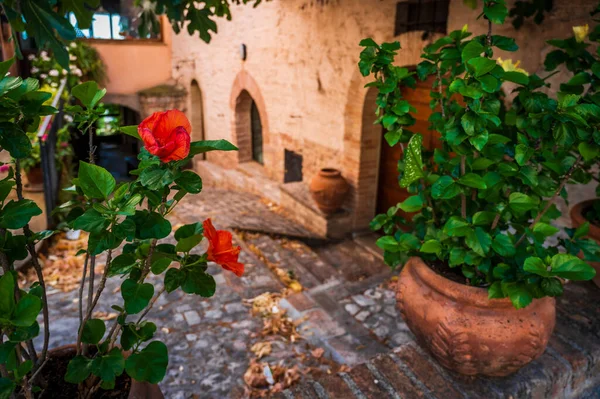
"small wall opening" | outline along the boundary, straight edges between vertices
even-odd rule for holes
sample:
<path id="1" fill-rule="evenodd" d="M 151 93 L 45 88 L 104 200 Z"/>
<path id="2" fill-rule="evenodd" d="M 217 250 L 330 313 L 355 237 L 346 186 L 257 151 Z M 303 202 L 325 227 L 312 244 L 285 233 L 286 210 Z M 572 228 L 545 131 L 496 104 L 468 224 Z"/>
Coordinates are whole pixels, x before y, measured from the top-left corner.
<path id="1" fill-rule="evenodd" d="M 263 127 L 258 106 L 247 90 L 243 90 L 237 98 L 235 110 L 235 125 L 239 158 L 239 163 L 254 161 L 260 164 L 264 164 L 263 139 Z"/>
<path id="2" fill-rule="evenodd" d="M 284 177 L 284 183 L 299 182 L 303 180 L 303 174 L 302 170 L 303 166 L 303 159 L 302 155 L 290 150 L 286 149 L 284 151 L 284 162 L 285 166 Z"/>

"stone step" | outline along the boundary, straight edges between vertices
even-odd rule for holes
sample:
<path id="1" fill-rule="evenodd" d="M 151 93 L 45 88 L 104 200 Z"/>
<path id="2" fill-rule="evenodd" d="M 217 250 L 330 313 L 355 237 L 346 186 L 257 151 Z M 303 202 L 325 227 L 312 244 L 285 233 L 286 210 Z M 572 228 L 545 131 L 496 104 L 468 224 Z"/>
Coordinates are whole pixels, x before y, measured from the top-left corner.
<path id="1" fill-rule="evenodd" d="M 313 248 L 318 255 L 325 261 L 341 272 L 345 280 L 349 282 L 357 282 L 389 271 L 388 267 L 377 257 L 352 241 L 349 240 L 338 243 L 331 243 Z"/>

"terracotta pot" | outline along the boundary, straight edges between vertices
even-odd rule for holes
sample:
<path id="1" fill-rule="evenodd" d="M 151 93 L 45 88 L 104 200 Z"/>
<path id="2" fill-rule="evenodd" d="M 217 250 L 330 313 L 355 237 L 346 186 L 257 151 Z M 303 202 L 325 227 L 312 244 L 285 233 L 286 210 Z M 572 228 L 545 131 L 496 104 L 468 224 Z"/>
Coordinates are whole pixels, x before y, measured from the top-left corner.
<path id="1" fill-rule="evenodd" d="M 312 180 L 309 187 L 311 194 L 319 209 L 326 214 L 332 214 L 340 209 L 350 188 L 345 179 L 341 176 L 341 172 L 339 170 L 331 168 L 323 168 L 319 172 Z"/>
<path id="2" fill-rule="evenodd" d="M 595 201 L 599 201 L 600 199 L 591 199 L 593 200 L 588 200 L 578 203 L 571 209 L 570 214 L 572 222 L 572 227 L 577 228 L 587 221 L 589 221 L 585 218 L 584 213 L 588 208 L 592 206 Z M 600 243 L 600 227 L 590 222 L 589 228 L 588 237 Z M 596 275 L 593 279 L 593 282 L 600 288 L 600 262 L 586 262 L 596 270 Z"/>
<path id="3" fill-rule="evenodd" d="M 443 366 L 459 373 L 469 375 L 505 376 L 513 373 L 542 354 L 546 347 L 555 325 L 555 298 L 536 299 L 527 307 L 517 310 L 507 298 L 489 300 L 487 290 L 483 288 L 472 287 L 451 281 L 433 271 L 419 258 L 413 257 L 405 265 L 400 275 L 397 293 L 397 303 L 403 318 L 421 346 L 429 350 Z"/>
<path id="4" fill-rule="evenodd" d="M 132 379 L 131 382 L 131 387 L 129 392 L 128 399 L 164 399 L 164 396 L 158 385 L 152 384 L 145 382 L 139 382 Z M 49 358 L 56 357 L 71 358 L 75 356 L 76 352 L 76 348 L 74 344 L 62 346 L 51 350 L 48 352 Z M 128 357 L 126 353 L 124 357 Z"/>
<path id="5" fill-rule="evenodd" d="M 26 173 L 27 180 L 30 185 L 34 186 L 43 185 L 43 172 L 41 166 L 38 165 L 28 170 Z"/>

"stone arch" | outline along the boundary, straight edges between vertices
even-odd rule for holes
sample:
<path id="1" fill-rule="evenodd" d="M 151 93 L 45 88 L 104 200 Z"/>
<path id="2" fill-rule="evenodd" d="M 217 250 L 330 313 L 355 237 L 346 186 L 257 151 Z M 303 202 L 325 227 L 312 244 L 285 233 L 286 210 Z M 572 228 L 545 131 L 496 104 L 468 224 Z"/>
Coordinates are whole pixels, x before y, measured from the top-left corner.
<path id="1" fill-rule="evenodd" d="M 243 70 L 239 72 L 234 81 L 230 99 L 230 107 L 232 114 L 232 135 L 233 143 L 237 145 L 239 149 L 238 154 L 238 162 L 241 163 L 252 161 L 251 111 L 252 105 L 254 103 L 258 112 L 260 122 L 262 126 L 263 164 L 268 175 L 272 176 L 274 172 L 273 155 L 271 149 L 271 141 L 267 111 L 263 97 L 256 81 L 251 77 L 249 73 Z"/>
<path id="2" fill-rule="evenodd" d="M 378 178 L 382 133 L 381 127 L 373 124 L 376 109 L 375 100 L 377 93 L 376 89 L 363 87 L 371 80 L 362 76 L 356 67 L 349 87 L 345 109 L 344 127 L 343 160 L 345 175 L 352 188 L 350 200 L 353 212 L 353 230 L 366 229 L 376 212 Z M 397 40 L 403 45 L 396 58 L 396 66 L 414 66 L 420 62 L 420 55 L 424 46 L 443 36 L 439 34 L 429 34 L 427 42 L 422 39 L 425 32 L 421 31 L 413 31 L 394 37 L 384 38 L 383 42 Z"/>
<path id="3" fill-rule="evenodd" d="M 192 126 L 192 141 L 196 141 L 205 140 L 206 135 L 205 135 L 204 112 L 204 103 L 201 89 L 196 79 L 193 79 L 190 84 L 189 92 L 190 96 L 188 111 L 189 118 Z M 205 154 L 200 154 L 197 158 L 205 159 Z"/>

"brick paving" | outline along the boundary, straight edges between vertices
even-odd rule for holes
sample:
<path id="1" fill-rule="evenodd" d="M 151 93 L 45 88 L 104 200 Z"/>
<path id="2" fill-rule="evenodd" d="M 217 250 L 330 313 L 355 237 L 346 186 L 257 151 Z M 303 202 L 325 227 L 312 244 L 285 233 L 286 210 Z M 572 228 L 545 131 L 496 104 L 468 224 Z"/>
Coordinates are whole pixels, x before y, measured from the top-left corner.
<path id="1" fill-rule="evenodd" d="M 396 310 L 393 285 L 394 275 L 373 252 L 359 245 L 360 240 L 328 243 L 310 241 L 311 235 L 285 217 L 277 208 L 256 196 L 223 190 L 211 190 L 184 201 L 171 217 L 173 224 L 184 224 L 210 217 L 218 228 L 240 228 L 245 223 L 251 232 L 268 232 L 272 234 L 251 234 L 241 231 L 234 238 L 244 248 L 240 259 L 248 266 L 245 275 L 240 278 L 213 265 L 209 267 L 217 282 L 217 293 L 213 298 L 205 299 L 176 292 L 161 297 L 148 318 L 160 327 L 156 337 L 166 341 L 170 352 L 169 371 L 161 386 L 167 398 L 237 398 L 249 396 L 244 381 L 244 374 L 255 357 L 249 348 L 266 338 L 260 336 L 264 320 L 252 314 L 246 301 L 266 292 L 287 292 L 271 269 L 277 267 L 301 283 L 305 290 L 285 296 L 278 304 L 297 324 L 302 340 L 298 343 L 271 336 L 272 352 L 259 361 L 271 365 L 302 366 L 314 348 L 325 348 L 324 357 L 353 368 L 321 377 L 313 373 L 279 396 L 286 398 L 508 398 L 600 398 L 598 386 L 600 375 L 600 291 L 591 284 L 568 284 L 565 289 L 566 295 L 558 301 L 557 326 L 546 354 L 513 376 L 503 379 L 470 379 L 456 375 L 442 368 L 414 343 L 414 338 Z M 54 321 L 51 342 L 52 347 L 74 342 L 77 325 L 77 293 L 53 291 L 49 296 Z M 105 290 L 117 295 L 120 279 L 112 279 Z M 323 371 L 336 363 L 315 364 L 310 365 Z M 101 301 L 97 310 L 110 313 L 107 302 Z"/>

